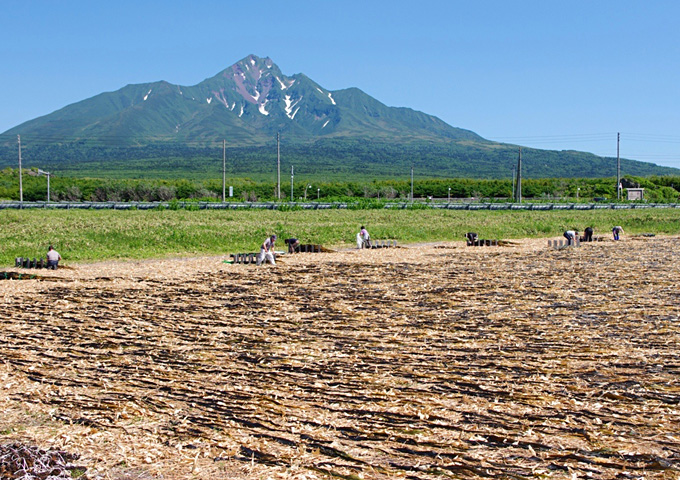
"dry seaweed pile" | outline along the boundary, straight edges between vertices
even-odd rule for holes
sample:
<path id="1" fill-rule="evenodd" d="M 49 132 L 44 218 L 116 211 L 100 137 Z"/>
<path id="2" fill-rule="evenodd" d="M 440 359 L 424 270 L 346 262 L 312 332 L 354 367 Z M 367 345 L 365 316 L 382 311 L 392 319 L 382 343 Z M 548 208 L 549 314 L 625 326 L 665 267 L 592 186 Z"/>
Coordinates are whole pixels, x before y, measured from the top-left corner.
<path id="1" fill-rule="evenodd" d="M 79 429 L 69 446 L 86 452 L 99 471 L 123 463 L 169 478 L 185 478 L 189 472 L 230 472 L 230 478 L 266 473 L 274 478 L 582 478 L 677 478 L 680 473 L 680 298 L 680 242 L 675 237 L 586 244 L 579 249 L 555 250 L 531 246 L 496 249 L 407 249 L 298 256 L 273 269 L 223 264 L 195 270 L 190 262 L 150 277 L 112 270 L 104 277 L 36 284 L 35 292 L 18 301 L 0 303 L 4 326 L 0 335 L 0 356 L 15 375 L 6 402 L 49 411 L 62 432 Z"/>
<path id="2" fill-rule="evenodd" d="M 84 467 L 76 467 L 73 463 L 79 457 L 64 451 L 52 450 L 42 450 L 36 447 L 15 443 L 10 444 L 0 445 L 0 478 L 5 479 L 38 480 L 50 480 L 71 479 L 77 476 L 84 480 Z"/>

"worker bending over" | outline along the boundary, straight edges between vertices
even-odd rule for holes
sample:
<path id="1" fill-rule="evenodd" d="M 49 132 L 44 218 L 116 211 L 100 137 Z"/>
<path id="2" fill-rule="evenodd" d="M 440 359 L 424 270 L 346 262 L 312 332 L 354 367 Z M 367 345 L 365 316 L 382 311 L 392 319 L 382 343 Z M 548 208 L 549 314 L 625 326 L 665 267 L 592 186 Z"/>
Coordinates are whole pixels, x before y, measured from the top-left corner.
<path id="1" fill-rule="evenodd" d="M 563 236 L 566 238 L 569 246 L 574 245 L 576 237 L 578 236 L 578 231 L 574 230 L 568 230 L 564 232 Z"/>
<path id="2" fill-rule="evenodd" d="M 263 263 L 268 262 L 275 266 L 275 261 L 274 248 L 277 235 L 272 235 L 266 239 L 261 246 L 260 254 L 257 257 L 257 265 L 261 265 Z"/>

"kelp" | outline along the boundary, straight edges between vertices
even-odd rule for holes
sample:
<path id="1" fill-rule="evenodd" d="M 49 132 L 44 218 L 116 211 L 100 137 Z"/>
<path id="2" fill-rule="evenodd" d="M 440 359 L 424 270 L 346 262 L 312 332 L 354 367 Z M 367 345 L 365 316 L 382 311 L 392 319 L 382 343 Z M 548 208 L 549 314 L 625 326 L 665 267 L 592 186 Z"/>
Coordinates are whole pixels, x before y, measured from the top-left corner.
<path id="1" fill-rule="evenodd" d="M 122 463 L 164 478 L 185 478 L 190 472 L 208 477 L 254 478 L 257 474 L 274 478 L 533 478 L 538 477 L 675 478 L 680 460 L 680 374 L 679 238 L 657 237 L 600 242 L 563 250 L 548 249 L 543 239 L 500 248 L 467 248 L 459 244 L 405 248 L 294 255 L 275 267 L 228 265 L 216 258 L 97 264 L 75 269 L 62 281 L 8 282 L 0 308 L 4 319 L 0 346 L 8 411 L 27 409 L 49 414 L 53 434 L 29 430 L 35 443 L 71 436 L 59 445 L 81 453 L 96 471 L 109 471 Z"/>

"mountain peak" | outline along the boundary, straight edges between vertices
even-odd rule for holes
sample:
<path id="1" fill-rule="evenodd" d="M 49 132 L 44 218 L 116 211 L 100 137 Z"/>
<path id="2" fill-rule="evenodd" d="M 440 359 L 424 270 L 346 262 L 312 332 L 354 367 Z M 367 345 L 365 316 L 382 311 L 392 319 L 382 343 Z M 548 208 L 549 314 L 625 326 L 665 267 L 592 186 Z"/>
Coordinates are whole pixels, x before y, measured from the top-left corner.
<path id="1" fill-rule="evenodd" d="M 254 55 L 253 54 L 236 63 L 226 70 L 223 75 L 227 81 L 233 82 L 232 88 L 248 103 L 257 106 L 260 113 L 267 115 L 266 105 L 269 101 L 269 94 L 271 90 L 277 88 L 284 90 L 290 87 L 294 81 L 291 81 L 283 75 L 270 58 L 260 58 Z"/>
<path id="2" fill-rule="evenodd" d="M 3 136 L 11 140 L 0 145 L 0 166 L 6 157 L 1 154 L 15 148 L 16 135 L 21 134 L 23 139 L 48 139 L 41 154 L 35 149 L 31 157 L 45 163 L 55 157 L 55 145 L 64 144 L 64 153 L 78 159 L 90 154 L 85 144 L 92 145 L 97 159 L 109 147 L 152 147 L 154 160 L 158 151 L 167 151 L 168 158 L 176 158 L 178 149 L 215 144 L 226 139 L 232 147 L 244 147 L 244 158 L 251 158 L 251 147 L 270 145 L 276 133 L 281 131 L 286 141 L 301 147 L 312 169 L 320 169 L 324 159 L 336 158 L 331 171 L 340 172 L 344 163 L 353 161 L 364 174 L 372 168 L 397 170 L 419 158 L 422 166 L 438 173 L 468 171 L 473 162 L 481 175 L 499 176 L 499 165 L 513 161 L 515 148 L 486 141 L 471 131 L 452 127 L 436 117 L 404 107 L 389 107 L 357 88 L 330 91 L 301 72 L 287 77 L 270 58 L 251 54 L 215 75 L 193 86 L 181 86 L 162 81 L 128 85 L 114 92 L 106 92 L 67 106 L 50 114 L 28 121 L 5 132 Z M 570 155 L 549 152 L 539 154 L 569 168 L 561 176 L 598 176 L 603 170 L 597 158 L 588 157 L 588 172 L 565 160 Z M 676 173 L 662 169 L 659 174 Z"/>
<path id="3" fill-rule="evenodd" d="M 275 132 L 285 133 L 289 139 L 312 140 L 328 136 L 402 138 L 452 139 L 477 135 L 451 127 L 435 117 L 411 110 L 388 107 L 357 89 L 329 91 L 302 73 L 287 77 L 270 58 L 250 54 L 217 74 L 193 86 L 186 87 L 162 82 L 132 85 L 82 101 L 20 126 L 23 134 L 48 128 L 52 131 L 59 130 L 64 139 L 122 137 L 118 132 L 125 131 L 124 142 L 142 144 L 149 138 L 159 139 L 190 140 L 228 137 L 249 144 L 267 142 Z"/>
<path id="4" fill-rule="evenodd" d="M 271 68 L 274 64 L 272 60 L 268 57 L 261 58 L 254 54 L 250 54 L 239 62 L 236 63 L 248 63 L 252 66 L 260 66 L 266 68 Z"/>

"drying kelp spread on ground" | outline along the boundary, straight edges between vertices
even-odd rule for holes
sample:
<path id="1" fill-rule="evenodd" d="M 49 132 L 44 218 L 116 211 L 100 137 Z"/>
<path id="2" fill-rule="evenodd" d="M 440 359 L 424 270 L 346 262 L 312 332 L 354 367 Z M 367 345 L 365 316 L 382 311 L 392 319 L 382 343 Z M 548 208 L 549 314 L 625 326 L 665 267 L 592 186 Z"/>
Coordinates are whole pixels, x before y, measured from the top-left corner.
<path id="1" fill-rule="evenodd" d="M 680 297 L 680 239 L 655 237 L 600 242 L 563 250 L 548 249 L 545 241 L 526 241 L 503 247 L 467 248 L 459 244 L 286 256 L 274 268 L 224 264 L 223 257 L 86 265 L 55 272 L 59 280 L 1 281 L 0 386 L 0 439 L 62 449 L 78 455 L 90 478 L 413 478 L 678 478 L 680 459 Z"/>

